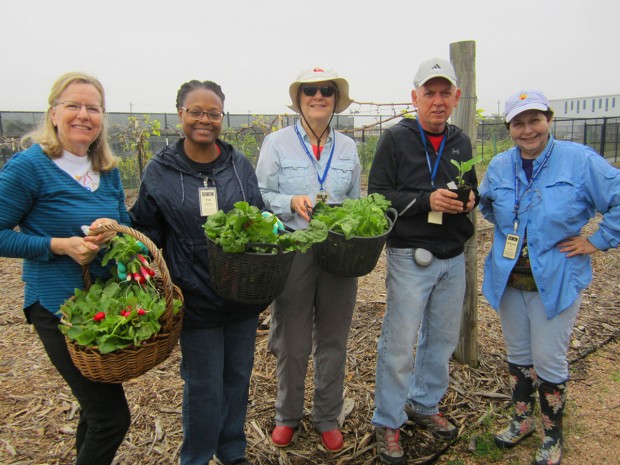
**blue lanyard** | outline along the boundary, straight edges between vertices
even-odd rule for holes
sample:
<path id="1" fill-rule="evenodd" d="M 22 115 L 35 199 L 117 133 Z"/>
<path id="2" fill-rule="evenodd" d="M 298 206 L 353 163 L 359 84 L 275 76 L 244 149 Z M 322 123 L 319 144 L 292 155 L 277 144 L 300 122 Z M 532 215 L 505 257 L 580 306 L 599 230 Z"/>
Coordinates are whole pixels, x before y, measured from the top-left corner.
<path id="1" fill-rule="evenodd" d="M 533 174 L 521 195 L 519 195 L 520 183 L 518 173 L 518 159 L 514 163 L 515 189 L 514 220 L 513 218 L 514 229 L 514 233 L 516 234 L 519 222 L 518 217 L 519 210 L 521 201 L 526 192 L 530 189 L 533 183 L 536 179 L 542 170 L 547 164 L 550 156 L 554 147 L 554 140 L 551 144 L 544 157 L 543 160 L 537 169 Z"/>
<path id="2" fill-rule="evenodd" d="M 433 168 L 431 168 L 431 164 L 430 157 L 428 153 L 427 144 L 425 135 L 424 130 L 418 120 L 416 119 L 418 124 L 421 136 L 422 141 L 425 151 L 428 166 L 431 177 L 431 182 L 432 190 L 435 191 L 435 180 L 437 173 L 438 168 L 445 144 L 447 138 L 445 132 L 438 151 L 437 154 L 437 158 Z"/>
<path id="3" fill-rule="evenodd" d="M 324 171 L 322 176 L 320 175 L 317 167 L 318 163 L 308 149 L 298 129 L 297 124 L 295 124 L 294 128 L 299 140 L 302 147 L 312 163 L 317 173 L 317 179 L 320 185 L 320 190 L 324 191 L 323 185 L 327 176 L 328 172 L 330 168 L 335 148 L 335 137 L 332 138 L 332 146 L 330 154 Z"/>

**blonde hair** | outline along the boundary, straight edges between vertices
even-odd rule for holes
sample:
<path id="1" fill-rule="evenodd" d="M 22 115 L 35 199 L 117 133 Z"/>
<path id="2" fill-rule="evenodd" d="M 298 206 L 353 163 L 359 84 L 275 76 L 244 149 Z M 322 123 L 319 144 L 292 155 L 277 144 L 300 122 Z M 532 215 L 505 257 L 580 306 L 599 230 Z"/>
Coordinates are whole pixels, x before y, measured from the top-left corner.
<path id="1" fill-rule="evenodd" d="M 51 159 L 62 156 L 63 148 L 58 137 L 57 129 L 52 122 L 52 108 L 58 104 L 58 100 L 64 91 L 71 85 L 75 83 L 92 85 L 99 93 L 101 100 L 101 106 L 105 109 L 105 93 L 102 85 L 98 79 L 93 76 L 79 72 L 70 72 L 59 77 L 52 87 L 48 100 L 49 107 L 43 119 L 37 128 L 23 137 L 20 144 L 24 149 L 33 143 L 38 143 Z M 107 119 L 104 113 L 100 132 L 96 140 L 89 146 L 88 155 L 94 171 L 101 172 L 108 171 L 115 168 L 118 164 L 118 159 L 114 156 L 108 143 L 107 130 Z"/>

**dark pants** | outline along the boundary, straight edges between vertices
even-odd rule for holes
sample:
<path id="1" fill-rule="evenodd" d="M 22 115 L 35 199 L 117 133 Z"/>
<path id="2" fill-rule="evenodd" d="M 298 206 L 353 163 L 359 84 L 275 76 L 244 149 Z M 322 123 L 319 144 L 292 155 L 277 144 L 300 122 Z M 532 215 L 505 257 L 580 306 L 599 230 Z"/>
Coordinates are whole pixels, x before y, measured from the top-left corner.
<path id="1" fill-rule="evenodd" d="M 246 319 L 230 322 L 220 326 L 208 328 L 183 328 L 180 339 L 180 345 L 182 354 L 181 367 L 181 375 L 184 381 L 183 401 L 182 405 L 183 439 L 180 461 L 182 465 L 208 465 L 214 454 L 224 463 L 231 463 L 246 456 L 247 439 L 244 430 L 248 401 L 250 380 L 253 366 L 258 314 Z"/>
<path id="2" fill-rule="evenodd" d="M 25 310 L 26 317 L 34 326 L 52 363 L 70 387 L 80 405 L 81 411 L 76 433 L 77 465 L 110 465 L 130 425 L 130 413 L 123 389 L 122 384 L 110 384 L 94 382 L 84 377 L 72 361 L 66 345 L 65 337 L 58 328 L 59 319 L 37 302 Z"/>

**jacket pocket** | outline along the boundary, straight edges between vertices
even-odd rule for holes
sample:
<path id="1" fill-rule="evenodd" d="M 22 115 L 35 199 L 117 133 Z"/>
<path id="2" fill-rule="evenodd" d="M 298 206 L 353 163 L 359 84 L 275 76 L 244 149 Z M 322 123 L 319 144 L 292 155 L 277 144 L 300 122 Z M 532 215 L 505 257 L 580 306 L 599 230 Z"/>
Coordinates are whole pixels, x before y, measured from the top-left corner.
<path id="1" fill-rule="evenodd" d="M 327 189 L 333 197 L 341 202 L 346 198 L 346 195 L 354 182 L 353 175 L 355 168 L 355 161 L 352 159 L 340 159 L 334 161 L 331 165 L 328 175 Z"/>
<path id="2" fill-rule="evenodd" d="M 280 192 L 286 194 L 293 194 L 306 193 L 310 191 L 309 179 L 310 171 L 310 164 L 309 160 L 289 159 L 282 159 L 281 164 L 281 172 L 279 178 L 279 184 Z"/>

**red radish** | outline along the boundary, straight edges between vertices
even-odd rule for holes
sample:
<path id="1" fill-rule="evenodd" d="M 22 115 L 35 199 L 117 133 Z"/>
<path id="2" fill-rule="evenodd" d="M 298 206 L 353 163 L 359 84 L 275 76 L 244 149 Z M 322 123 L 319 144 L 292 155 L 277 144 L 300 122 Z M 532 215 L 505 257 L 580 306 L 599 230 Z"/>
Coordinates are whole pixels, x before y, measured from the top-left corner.
<path id="1" fill-rule="evenodd" d="M 97 321 L 101 321 L 101 320 L 105 319 L 106 316 L 104 312 L 99 312 L 94 315 L 93 320 Z"/>

